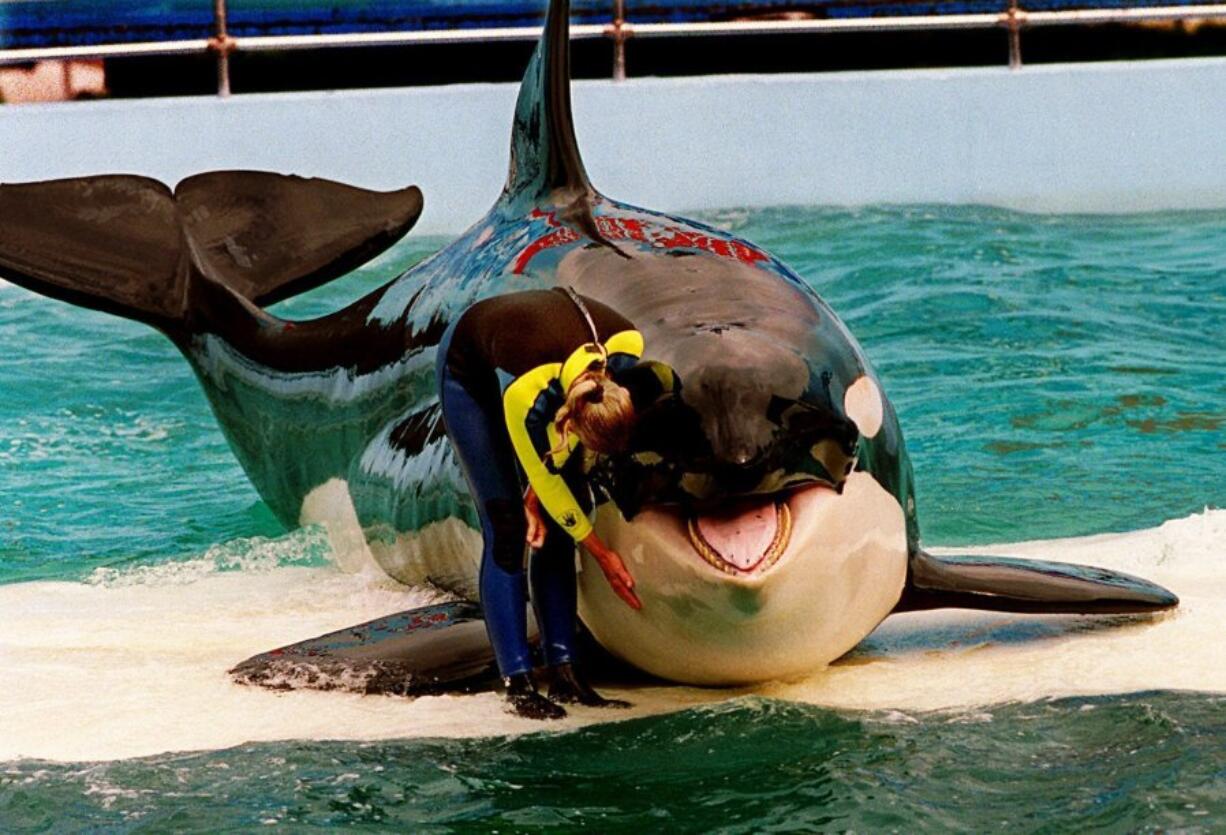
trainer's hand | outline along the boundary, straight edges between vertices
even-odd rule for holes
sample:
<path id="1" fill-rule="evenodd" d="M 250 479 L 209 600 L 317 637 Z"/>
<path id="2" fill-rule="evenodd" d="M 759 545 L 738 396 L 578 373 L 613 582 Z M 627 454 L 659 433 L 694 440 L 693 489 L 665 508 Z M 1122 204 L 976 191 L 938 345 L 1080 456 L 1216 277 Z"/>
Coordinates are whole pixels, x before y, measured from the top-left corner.
<path id="1" fill-rule="evenodd" d="M 613 590 L 627 605 L 636 610 L 642 609 L 642 604 L 633 590 L 635 583 L 619 555 L 605 545 L 593 531 L 580 542 L 599 564 L 607 581 Z"/>
<path id="2" fill-rule="evenodd" d="M 539 499 L 530 485 L 524 496 L 524 508 L 526 520 L 526 541 L 530 548 L 538 549 L 543 546 L 546 533 L 546 528 L 541 513 Z"/>

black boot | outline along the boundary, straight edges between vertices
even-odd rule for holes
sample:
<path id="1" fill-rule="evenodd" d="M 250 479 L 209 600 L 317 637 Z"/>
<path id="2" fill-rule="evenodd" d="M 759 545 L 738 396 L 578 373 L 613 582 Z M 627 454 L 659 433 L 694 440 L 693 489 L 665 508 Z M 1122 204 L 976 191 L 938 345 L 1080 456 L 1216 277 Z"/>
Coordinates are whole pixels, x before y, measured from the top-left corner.
<path id="1" fill-rule="evenodd" d="M 541 720 L 552 719 L 562 719 L 567 715 L 566 710 L 539 693 L 529 673 L 521 673 L 504 679 L 505 693 L 508 711 L 524 718 Z"/>
<path id="2" fill-rule="evenodd" d="M 630 708 L 630 703 L 624 700 L 608 699 L 601 696 L 579 677 L 570 663 L 563 663 L 552 668 L 553 679 L 549 691 L 550 699 L 555 702 L 605 708 Z"/>

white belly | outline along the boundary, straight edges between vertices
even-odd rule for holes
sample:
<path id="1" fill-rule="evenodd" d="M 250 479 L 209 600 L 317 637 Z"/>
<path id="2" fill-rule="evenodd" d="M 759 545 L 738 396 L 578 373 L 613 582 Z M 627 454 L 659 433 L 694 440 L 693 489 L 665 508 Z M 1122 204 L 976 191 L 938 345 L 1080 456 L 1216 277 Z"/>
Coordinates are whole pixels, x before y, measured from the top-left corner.
<path id="1" fill-rule="evenodd" d="M 635 666 L 669 680 L 698 684 L 737 684 L 795 677 L 817 670 L 850 650 L 889 614 L 901 594 L 906 572 L 906 525 L 901 507 L 870 475 L 854 473 L 841 496 L 824 491 L 796 501 L 791 542 L 777 562 L 761 574 L 737 578 L 717 571 L 694 554 L 682 525 L 671 515 L 646 510 L 628 525 L 611 505 L 600 509 L 596 530 L 626 560 L 644 607 L 636 613 L 612 594 L 596 563 L 584 552 L 579 577 L 580 617 L 604 647 Z M 325 524 L 341 567 L 354 572 L 379 568 L 402 584 L 433 584 L 475 600 L 481 545 L 481 534 L 457 518 L 435 522 L 416 532 L 363 539 L 344 481 L 334 480 L 312 492 L 303 506 L 302 522 Z"/>
<path id="2" fill-rule="evenodd" d="M 459 518 L 448 518 L 428 524 L 418 531 L 400 532 L 361 529 L 346 481 L 339 479 L 332 479 L 314 490 L 304 500 L 300 516 L 300 524 L 321 524 L 326 528 L 337 565 L 348 573 L 382 572 L 400 583 L 411 586 L 430 585 L 470 599 L 476 599 L 482 541 L 480 532 Z"/>
<path id="3" fill-rule="evenodd" d="M 900 598 L 906 574 L 907 550 L 904 514 L 897 501 L 866 473 L 853 473 L 841 495 L 821 490 L 796 501 L 791 542 L 780 560 L 762 573 L 743 577 L 726 575 L 708 565 L 693 551 L 677 516 L 646 510 L 628 524 L 608 505 L 600 511 L 596 530 L 622 556 L 634 578 L 644 609 L 635 612 L 613 595 L 594 561 L 585 553 L 580 578 L 580 613 L 585 623 L 604 647 L 636 666 L 669 680 L 698 684 L 735 684 L 793 677 L 817 670 L 850 650 L 886 617 Z"/>

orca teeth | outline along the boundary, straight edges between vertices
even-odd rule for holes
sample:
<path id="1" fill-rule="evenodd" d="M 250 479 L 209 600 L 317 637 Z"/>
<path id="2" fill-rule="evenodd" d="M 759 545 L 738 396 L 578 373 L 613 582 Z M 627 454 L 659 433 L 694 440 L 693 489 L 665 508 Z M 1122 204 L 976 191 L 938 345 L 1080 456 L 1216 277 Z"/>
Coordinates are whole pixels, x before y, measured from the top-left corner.
<path id="1" fill-rule="evenodd" d="M 792 524 L 790 509 L 786 502 L 776 502 L 776 529 L 773 539 L 759 560 L 753 565 L 744 569 L 737 567 L 725 559 L 703 536 L 696 517 L 691 515 L 687 521 L 687 529 L 691 545 L 704 561 L 724 573 L 735 576 L 749 574 L 767 569 L 777 562 L 786 549 L 790 539 Z"/>

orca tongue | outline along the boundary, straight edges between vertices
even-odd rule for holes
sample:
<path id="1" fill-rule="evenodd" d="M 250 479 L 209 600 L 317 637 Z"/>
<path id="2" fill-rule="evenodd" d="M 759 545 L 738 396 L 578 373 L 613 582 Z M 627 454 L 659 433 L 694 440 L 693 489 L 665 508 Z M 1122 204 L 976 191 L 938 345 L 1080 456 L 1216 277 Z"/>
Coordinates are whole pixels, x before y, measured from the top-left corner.
<path id="1" fill-rule="evenodd" d="M 721 509 L 718 513 L 706 514 L 695 517 L 691 525 L 692 539 L 695 532 L 702 542 L 695 541 L 694 545 L 702 554 L 702 544 L 706 545 L 716 558 L 739 571 L 751 571 L 773 551 L 778 538 L 780 519 L 779 507 L 773 499 L 740 501 Z"/>

